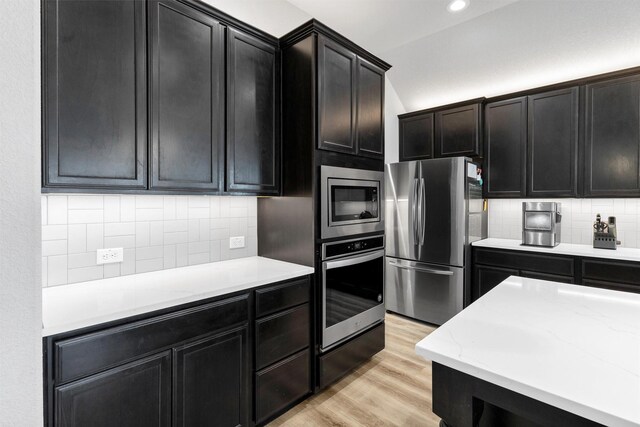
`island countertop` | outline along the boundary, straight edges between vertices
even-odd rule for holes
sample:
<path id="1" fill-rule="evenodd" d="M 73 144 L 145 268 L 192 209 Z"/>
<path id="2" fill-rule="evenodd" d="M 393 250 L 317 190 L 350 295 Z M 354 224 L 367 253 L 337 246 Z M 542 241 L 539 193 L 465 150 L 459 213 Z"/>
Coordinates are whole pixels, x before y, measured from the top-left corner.
<path id="1" fill-rule="evenodd" d="M 246 258 L 190 266 L 133 275 L 53 287 L 43 288 L 43 337 L 57 334 L 166 308 L 249 289 L 313 273 L 315 269 L 311 267 L 254 256 Z"/>
<path id="2" fill-rule="evenodd" d="M 640 426 L 640 295 L 628 293 L 511 276 L 417 344 L 416 352 L 424 358 L 605 425 L 628 426 Z"/>

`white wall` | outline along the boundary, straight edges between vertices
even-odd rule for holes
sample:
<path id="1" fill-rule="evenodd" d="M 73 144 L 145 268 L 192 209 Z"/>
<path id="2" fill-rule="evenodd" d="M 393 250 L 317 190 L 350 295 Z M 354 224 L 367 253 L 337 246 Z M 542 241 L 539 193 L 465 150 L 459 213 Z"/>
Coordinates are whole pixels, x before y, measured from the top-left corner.
<path id="1" fill-rule="evenodd" d="M 522 201 L 545 201 L 561 203 L 562 220 L 561 243 L 567 243 L 592 245 L 593 230 L 592 226 L 598 212 L 605 221 L 610 216 L 616 216 L 617 222 L 618 238 L 621 242 L 621 247 L 640 248 L 640 199 L 490 199 L 489 204 L 489 237 L 522 240 Z"/>
<path id="2" fill-rule="evenodd" d="M 205 263 L 257 255 L 257 197 L 129 195 L 42 195 L 42 202 L 42 286 L 53 286 Z M 96 251 L 103 248 L 124 248 L 124 262 L 97 266 Z M 245 248 L 229 249 L 229 237 L 245 236 Z"/>
<path id="3" fill-rule="evenodd" d="M 42 426 L 42 369 L 40 258 L 40 20 L 40 2 L 36 0 L 0 0 L 0 250 L 0 426 Z"/>
<path id="4" fill-rule="evenodd" d="M 521 0 L 507 6 L 385 52 L 382 57 L 393 65 L 389 77 L 408 111 L 432 107 L 482 96 L 492 96 L 640 65 L 640 0 L 580 0 Z"/>

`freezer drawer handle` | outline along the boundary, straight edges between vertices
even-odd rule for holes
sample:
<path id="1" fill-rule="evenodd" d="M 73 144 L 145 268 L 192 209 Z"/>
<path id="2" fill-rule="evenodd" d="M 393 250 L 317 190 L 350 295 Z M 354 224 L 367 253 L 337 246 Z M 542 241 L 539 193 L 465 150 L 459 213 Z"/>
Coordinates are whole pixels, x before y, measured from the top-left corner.
<path id="1" fill-rule="evenodd" d="M 393 262 L 389 262 L 389 264 L 393 266 L 401 269 L 412 270 L 428 273 L 442 275 L 450 276 L 454 274 L 452 271 L 440 270 L 428 269 L 415 267 L 411 266 L 401 265 Z"/>

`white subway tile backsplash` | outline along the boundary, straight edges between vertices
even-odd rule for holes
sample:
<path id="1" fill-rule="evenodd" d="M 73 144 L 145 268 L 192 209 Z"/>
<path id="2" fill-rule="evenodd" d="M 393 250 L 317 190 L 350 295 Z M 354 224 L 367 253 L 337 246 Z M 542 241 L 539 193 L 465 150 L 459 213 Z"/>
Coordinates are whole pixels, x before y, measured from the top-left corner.
<path id="1" fill-rule="evenodd" d="M 104 196 L 104 223 L 120 222 L 120 196 Z"/>
<path id="2" fill-rule="evenodd" d="M 93 280 L 96 280 L 104 278 L 103 273 L 103 265 L 88 267 L 78 268 L 70 268 L 68 271 L 68 283 L 75 283 Z"/>
<path id="3" fill-rule="evenodd" d="M 98 249 L 104 248 L 104 224 L 87 224 L 87 251 L 94 251 Z"/>
<path id="4" fill-rule="evenodd" d="M 67 238 L 67 225 L 46 225 L 42 227 L 42 241 L 49 240 L 59 240 Z"/>
<path id="5" fill-rule="evenodd" d="M 44 256 L 63 255 L 67 255 L 67 240 L 48 240 L 42 242 L 42 255 Z"/>
<path id="6" fill-rule="evenodd" d="M 48 286 L 52 286 L 66 284 L 68 275 L 67 259 L 67 255 L 48 256 L 47 269 L 47 280 Z"/>
<path id="7" fill-rule="evenodd" d="M 67 196 L 43 196 L 48 198 L 47 205 L 48 212 L 47 219 L 47 224 L 51 225 L 58 224 L 67 224 L 68 220 Z"/>
<path id="8" fill-rule="evenodd" d="M 591 245 L 593 234 L 592 226 L 598 212 L 605 220 L 610 216 L 615 216 L 617 220 L 618 236 L 622 247 L 640 248 L 640 199 L 513 199 L 509 200 L 491 199 L 489 203 L 488 233 L 490 237 L 516 239 L 521 239 L 522 227 L 522 201 L 553 201 L 561 203 L 562 215 L 562 231 L 561 242 Z"/>
<path id="9" fill-rule="evenodd" d="M 42 247 L 43 251 L 42 286 L 51 286 L 165 269 L 255 255 L 257 251 L 257 197 L 241 197 L 150 195 L 43 195 L 41 199 L 42 209 Z M 110 247 L 124 247 L 124 261 L 120 263 L 96 265 L 96 250 Z M 229 250 L 229 236 L 245 236 L 245 248 Z M 632 208 L 623 204 L 625 212 Z"/>
<path id="10" fill-rule="evenodd" d="M 69 224 L 77 224 L 100 223 L 104 223 L 104 211 L 101 209 L 68 209 L 68 220 Z"/>

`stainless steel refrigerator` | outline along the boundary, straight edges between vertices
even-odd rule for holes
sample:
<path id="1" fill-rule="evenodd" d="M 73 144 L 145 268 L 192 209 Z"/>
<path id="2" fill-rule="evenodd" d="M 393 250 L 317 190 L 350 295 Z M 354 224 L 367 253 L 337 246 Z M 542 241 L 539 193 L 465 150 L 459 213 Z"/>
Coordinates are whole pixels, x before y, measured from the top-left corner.
<path id="1" fill-rule="evenodd" d="M 386 309 L 433 324 L 440 325 L 462 310 L 470 300 L 471 258 L 470 242 L 487 237 L 487 215 L 476 165 L 469 158 L 455 157 L 397 163 L 386 165 L 385 172 L 386 199 L 385 204 L 386 255 L 385 276 Z"/>

